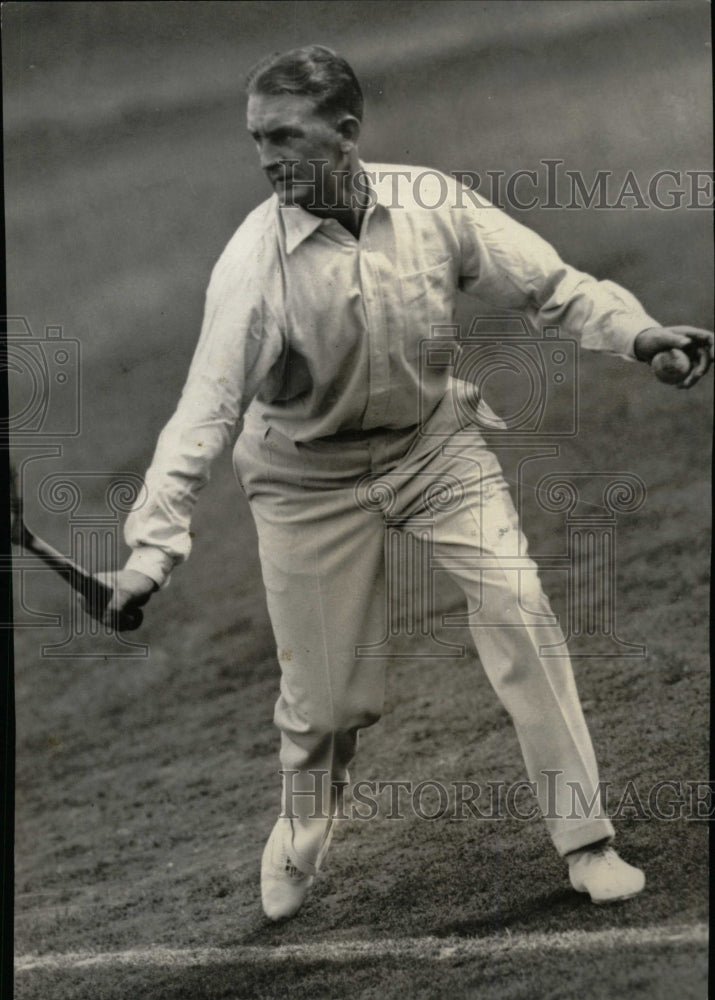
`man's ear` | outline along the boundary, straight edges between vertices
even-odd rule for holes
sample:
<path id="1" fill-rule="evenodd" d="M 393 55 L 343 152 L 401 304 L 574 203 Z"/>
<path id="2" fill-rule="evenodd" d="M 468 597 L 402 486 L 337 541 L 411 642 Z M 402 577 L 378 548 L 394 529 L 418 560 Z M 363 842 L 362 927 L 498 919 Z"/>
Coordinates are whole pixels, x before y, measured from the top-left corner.
<path id="1" fill-rule="evenodd" d="M 353 116 L 344 115 L 337 124 L 337 130 L 340 134 L 342 138 L 341 143 L 341 150 L 346 153 L 351 151 L 357 144 L 359 138 L 361 126 L 359 120 Z"/>

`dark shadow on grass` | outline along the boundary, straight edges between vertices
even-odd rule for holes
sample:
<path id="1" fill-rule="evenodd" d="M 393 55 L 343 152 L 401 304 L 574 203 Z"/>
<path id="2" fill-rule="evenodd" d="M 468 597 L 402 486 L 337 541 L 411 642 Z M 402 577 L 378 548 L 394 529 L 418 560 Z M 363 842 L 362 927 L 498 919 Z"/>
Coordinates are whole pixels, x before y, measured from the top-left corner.
<path id="1" fill-rule="evenodd" d="M 618 901 L 599 906 L 594 905 L 587 896 L 568 889 L 562 889 L 524 902 L 508 909 L 502 909 L 485 917 L 451 922 L 429 928 L 424 932 L 437 937 L 488 937 L 508 930 L 523 933 L 561 932 L 568 929 L 599 930 L 623 927 L 647 927 L 653 923 L 652 899 L 646 895 L 637 898 Z"/>
<path id="2" fill-rule="evenodd" d="M 412 923 L 401 933 L 397 933 L 391 928 L 375 935 L 377 940 L 386 935 L 393 938 L 430 936 L 443 937 L 487 938 L 516 927 L 520 929 L 548 930 L 554 921 L 563 927 L 565 917 L 571 916 L 591 905 L 587 899 L 568 889 L 555 891 L 507 908 L 489 912 L 468 919 L 436 924 L 426 919 L 422 928 Z M 277 946 L 285 943 L 296 944 L 294 931 L 299 929 L 301 913 L 292 919 L 274 922 L 258 914 L 250 930 L 226 944 Z M 315 938 L 312 927 L 301 940 L 308 945 Z M 324 927 L 319 937 L 324 937 L 329 927 Z M 304 917 L 311 917 L 307 907 Z"/>
<path id="3" fill-rule="evenodd" d="M 430 929 L 429 933 L 439 937 L 455 936 L 462 937 L 487 937 L 518 925 L 537 924 L 540 930 L 547 929 L 550 918 L 563 918 L 565 914 L 575 913 L 588 900 L 567 889 L 561 889 L 526 901 L 512 907 L 472 919 L 449 922 Z"/>
<path id="4" fill-rule="evenodd" d="M 248 930 L 231 941 L 223 943 L 242 945 L 257 945 L 261 946 L 280 945 L 287 942 L 282 940 L 281 932 L 285 928 L 294 924 L 297 918 L 279 921 L 271 921 L 258 911 Z"/>

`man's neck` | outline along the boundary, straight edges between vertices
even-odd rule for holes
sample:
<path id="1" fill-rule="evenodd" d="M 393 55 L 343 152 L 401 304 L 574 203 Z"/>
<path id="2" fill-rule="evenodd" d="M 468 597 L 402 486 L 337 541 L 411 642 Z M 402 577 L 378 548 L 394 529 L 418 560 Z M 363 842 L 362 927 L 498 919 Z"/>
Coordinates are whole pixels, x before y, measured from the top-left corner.
<path id="1" fill-rule="evenodd" d="M 327 217 L 333 218 L 358 240 L 360 234 L 364 212 L 363 206 L 357 206 L 352 208 L 334 210 Z"/>
<path id="2" fill-rule="evenodd" d="M 353 150 L 345 171 L 340 177 L 340 182 L 333 204 L 322 208 L 311 207 L 311 213 L 322 218 L 333 218 L 357 239 L 359 238 L 363 217 L 369 202 L 369 197 L 356 182 L 356 175 L 362 170 L 356 150 Z"/>

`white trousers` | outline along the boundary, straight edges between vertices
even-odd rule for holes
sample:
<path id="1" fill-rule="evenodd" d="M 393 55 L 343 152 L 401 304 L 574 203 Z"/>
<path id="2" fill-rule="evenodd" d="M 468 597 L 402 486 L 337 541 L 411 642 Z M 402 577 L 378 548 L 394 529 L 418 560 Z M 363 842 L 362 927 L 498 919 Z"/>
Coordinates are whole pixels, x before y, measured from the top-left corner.
<path id="1" fill-rule="evenodd" d="M 488 679 L 513 721 L 529 776 L 555 846 L 560 855 L 614 835 L 612 824 L 593 803 L 599 773 L 568 657 L 542 658 L 538 648 L 563 642 L 563 635 L 544 594 L 497 459 L 485 445 L 477 427 L 458 428 L 450 407 L 441 404 L 421 429 L 374 431 L 296 444 L 249 414 L 233 455 L 236 472 L 250 502 L 257 529 L 262 573 L 282 672 L 274 719 L 281 732 L 281 765 L 291 776 L 291 790 L 315 793 L 291 798 L 295 848 L 308 865 L 315 860 L 326 830 L 326 821 L 309 816 L 330 813 L 331 782 L 343 782 L 356 749 L 358 730 L 377 721 L 383 708 L 386 659 L 368 654 L 386 637 L 396 584 L 388 575 L 410 571 L 385 545 L 387 528 L 428 537 L 432 564 L 447 571 L 465 594 L 470 630 Z M 561 774 L 557 782 L 549 784 L 547 771 Z M 575 797 L 569 783 L 577 783 L 583 795 Z"/>

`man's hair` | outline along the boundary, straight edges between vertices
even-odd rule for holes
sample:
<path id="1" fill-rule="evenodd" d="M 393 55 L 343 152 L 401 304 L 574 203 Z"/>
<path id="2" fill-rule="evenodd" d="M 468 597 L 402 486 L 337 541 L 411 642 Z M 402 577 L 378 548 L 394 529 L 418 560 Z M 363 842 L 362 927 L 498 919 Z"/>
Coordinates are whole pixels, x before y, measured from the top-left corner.
<path id="1" fill-rule="evenodd" d="M 248 94 L 278 95 L 286 93 L 313 98 L 317 112 L 326 116 L 338 116 L 346 113 L 362 121 L 364 101 L 359 83 L 350 65 L 333 51 L 323 46 L 312 45 L 290 50 L 283 53 L 274 53 L 260 60 L 249 72 L 246 78 L 246 90 Z"/>

